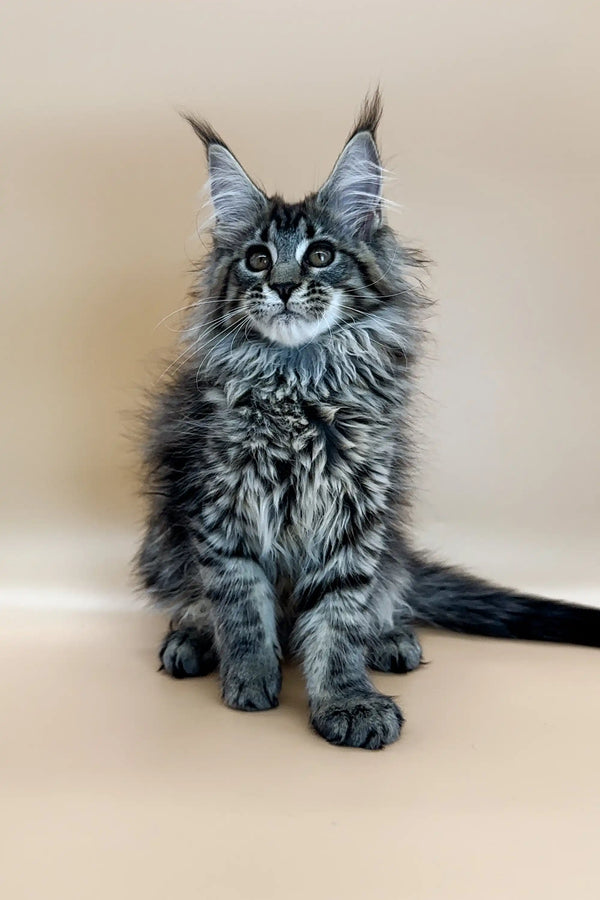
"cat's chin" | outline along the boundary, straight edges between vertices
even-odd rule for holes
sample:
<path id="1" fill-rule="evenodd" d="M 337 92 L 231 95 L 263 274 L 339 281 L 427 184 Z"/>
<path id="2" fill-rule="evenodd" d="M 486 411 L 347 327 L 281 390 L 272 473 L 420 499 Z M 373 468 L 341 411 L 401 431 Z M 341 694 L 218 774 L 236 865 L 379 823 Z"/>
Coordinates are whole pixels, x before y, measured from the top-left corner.
<path id="1" fill-rule="evenodd" d="M 317 320 L 310 320 L 299 314 L 289 311 L 285 311 L 274 316 L 267 321 L 256 322 L 255 326 L 260 333 L 274 343 L 284 346 L 295 347 L 312 342 L 328 329 L 328 325 L 324 318 Z"/>

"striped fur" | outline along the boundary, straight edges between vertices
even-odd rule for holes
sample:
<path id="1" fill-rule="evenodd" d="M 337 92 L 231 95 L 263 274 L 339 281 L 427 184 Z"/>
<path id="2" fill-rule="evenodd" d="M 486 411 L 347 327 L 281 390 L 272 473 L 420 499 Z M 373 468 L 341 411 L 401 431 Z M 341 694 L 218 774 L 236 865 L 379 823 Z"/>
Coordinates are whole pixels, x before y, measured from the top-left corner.
<path id="1" fill-rule="evenodd" d="M 598 644 L 598 616 L 570 607 L 503 592 L 460 573 L 425 564 L 410 550 L 406 535 L 410 464 L 410 405 L 413 367 L 421 346 L 421 314 L 425 304 L 410 275 L 421 259 L 400 244 L 384 220 L 379 157 L 374 137 L 381 107 L 377 95 L 367 103 L 329 179 L 319 192 L 294 205 L 264 194 L 246 174 L 220 138 L 206 123 L 190 119 L 208 151 L 211 196 L 215 212 L 212 251 L 198 273 L 179 367 L 157 401 L 151 415 L 146 457 L 150 504 L 148 527 L 138 559 L 139 578 L 155 604 L 172 612 L 172 625 L 160 651 L 164 668 L 176 677 L 204 674 L 219 665 L 224 701 L 233 708 L 259 710 L 277 706 L 282 655 L 294 652 L 304 666 L 313 727 L 332 743 L 377 749 L 397 739 L 403 718 L 392 699 L 375 691 L 366 668 L 403 672 L 418 667 L 422 653 L 412 627 L 418 620 L 466 631 L 560 640 L 559 620 L 566 640 Z"/>

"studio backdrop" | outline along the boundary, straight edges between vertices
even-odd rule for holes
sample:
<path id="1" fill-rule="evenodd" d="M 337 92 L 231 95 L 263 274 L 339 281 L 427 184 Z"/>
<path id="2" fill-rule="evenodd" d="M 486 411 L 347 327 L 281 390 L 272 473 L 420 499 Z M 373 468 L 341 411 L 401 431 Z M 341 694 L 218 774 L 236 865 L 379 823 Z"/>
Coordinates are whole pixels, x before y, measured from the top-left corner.
<path id="1" fill-rule="evenodd" d="M 587 3 L 537 0 L 515 3 L 373 0 L 361 7 L 343 2 L 232 2 L 32 2 L 6 4 L 1 15 L 2 125 L 0 390 L 2 394 L 2 521 L 8 589 L 25 592 L 29 581 L 44 582 L 49 602 L 65 602 L 64 581 L 71 578 L 99 588 L 89 602 L 128 597 L 125 576 L 142 514 L 136 482 L 135 415 L 145 389 L 155 384 L 173 358 L 192 262 L 204 249 L 196 231 L 204 216 L 206 167 L 202 147 L 177 112 L 192 111 L 210 119 L 259 182 L 294 199 L 319 184 L 330 169 L 365 92 L 380 82 L 385 104 L 381 140 L 395 227 L 432 258 L 429 291 L 438 300 L 429 320 L 430 336 L 419 404 L 423 453 L 416 494 L 416 521 L 428 545 L 493 576 L 550 591 L 585 592 L 597 575 L 600 437 L 599 264 L 600 157 L 598 13 Z"/>

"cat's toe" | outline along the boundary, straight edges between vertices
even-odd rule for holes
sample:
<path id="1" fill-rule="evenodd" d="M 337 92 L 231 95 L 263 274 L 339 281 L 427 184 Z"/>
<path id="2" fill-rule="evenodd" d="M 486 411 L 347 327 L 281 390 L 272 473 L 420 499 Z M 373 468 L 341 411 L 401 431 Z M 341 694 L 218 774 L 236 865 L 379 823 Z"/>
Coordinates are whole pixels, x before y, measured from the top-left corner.
<path id="1" fill-rule="evenodd" d="M 218 659 L 210 635 L 201 632 L 194 628 L 179 628 L 168 633 L 163 641 L 159 654 L 162 668 L 170 675 L 175 678 L 193 677 L 207 675 L 217 667 Z"/>
<path id="2" fill-rule="evenodd" d="M 403 721 L 401 711 L 390 697 L 374 693 L 370 695 L 359 697 L 343 697 L 328 701 L 315 708 L 312 713 L 311 723 L 317 733 L 333 744 L 374 750 L 382 748 L 398 739 Z"/>
<path id="3" fill-rule="evenodd" d="M 381 635 L 377 642 L 370 648 L 367 661 L 369 667 L 378 671 L 404 674 L 417 668 L 422 661 L 422 649 L 416 634 L 408 629 L 394 629 Z"/>
<path id="4" fill-rule="evenodd" d="M 281 687 L 281 668 L 278 660 L 275 656 L 273 659 L 252 661 L 236 667 L 230 668 L 222 673 L 222 693 L 225 704 L 231 708 L 246 711 L 262 711 L 277 707 L 279 703 L 278 699 Z"/>

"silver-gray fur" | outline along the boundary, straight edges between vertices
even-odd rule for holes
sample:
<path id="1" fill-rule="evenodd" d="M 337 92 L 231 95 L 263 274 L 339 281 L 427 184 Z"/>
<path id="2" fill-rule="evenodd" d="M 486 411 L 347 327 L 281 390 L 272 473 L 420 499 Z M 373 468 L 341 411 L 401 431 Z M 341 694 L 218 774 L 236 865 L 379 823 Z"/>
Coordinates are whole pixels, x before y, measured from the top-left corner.
<path id="1" fill-rule="evenodd" d="M 397 739 L 403 719 L 393 699 L 375 691 L 366 668 L 403 673 L 419 666 L 422 651 L 412 627 L 419 622 L 487 634 L 598 644 L 600 613 L 507 592 L 455 570 L 422 561 L 410 549 L 406 535 L 411 466 L 410 413 L 413 367 L 421 346 L 421 314 L 426 302 L 409 274 L 422 260 L 401 244 L 385 221 L 381 169 L 375 135 L 381 111 L 378 93 L 363 105 L 360 117 L 325 186 L 300 203 L 289 204 L 258 189 L 210 125 L 189 119 L 206 146 L 214 211 L 212 251 L 198 271 L 180 365 L 154 405 L 150 418 L 146 456 L 150 509 L 147 531 L 137 562 L 141 581 L 155 604 L 171 611 L 173 622 L 160 650 L 163 668 L 176 677 L 203 675 L 219 666 L 224 701 L 234 709 L 263 710 L 277 705 L 281 681 L 280 660 L 291 652 L 303 662 L 313 727 L 332 743 L 376 749 Z"/>

